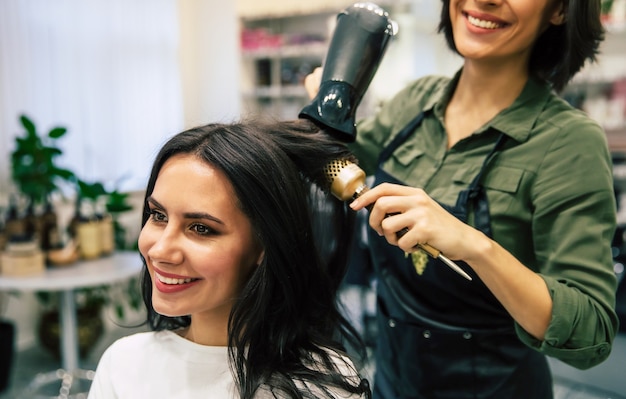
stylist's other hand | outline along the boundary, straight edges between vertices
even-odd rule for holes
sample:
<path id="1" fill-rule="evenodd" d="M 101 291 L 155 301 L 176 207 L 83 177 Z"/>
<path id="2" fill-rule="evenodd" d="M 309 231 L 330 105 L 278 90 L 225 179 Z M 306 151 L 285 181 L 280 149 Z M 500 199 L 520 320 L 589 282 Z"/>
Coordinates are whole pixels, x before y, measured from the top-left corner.
<path id="1" fill-rule="evenodd" d="M 471 245 L 476 234 L 483 235 L 479 231 L 462 222 L 447 211 L 427 194 L 423 189 L 388 183 L 383 183 L 367 191 L 349 205 L 353 210 L 357 211 L 370 204 L 374 204 L 369 216 L 369 224 L 379 235 L 384 236 L 389 243 L 397 246 L 406 252 L 415 252 L 417 244 L 427 244 L 439 250 L 450 259 L 465 259 L 473 256 Z M 399 238 L 397 233 L 406 227 L 408 231 Z"/>
<path id="2" fill-rule="evenodd" d="M 305 77 L 304 82 L 304 86 L 308 95 L 310 99 L 313 99 L 318 93 L 321 82 L 322 74 L 323 70 L 322 67 L 316 67 L 314 71 Z"/>

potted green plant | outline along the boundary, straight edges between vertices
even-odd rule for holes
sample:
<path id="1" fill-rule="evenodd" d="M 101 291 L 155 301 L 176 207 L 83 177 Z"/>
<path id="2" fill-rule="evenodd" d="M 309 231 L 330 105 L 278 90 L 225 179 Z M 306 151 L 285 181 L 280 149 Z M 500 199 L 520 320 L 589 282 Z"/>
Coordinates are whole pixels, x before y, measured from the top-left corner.
<path id="1" fill-rule="evenodd" d="M 29 198 L 32 204 L 42 204 L 49 198 L 52 193 L 59 190 L 59 182 L 64 181 L 71 182 L 75 177 L 73 172 L 57 165 L 56 158 L 64 153 L 57 145 L 57 140 L 64 136 L 68 130 L 64 127 L 58 126 L 53 128 L 45 135 L 40 135 L 31 119 L 25 115 L 20 115 L 19 119 L 25 130 L 24 135 L 15 137 L 15 148 L 11 155 L 11 176 L 19 191 Z"/>
<path id="2" fill-rule="evenodd" d="M 127 195 L 116 191 L 108 193 L 100 182 L 89 183 L 79 179 L 75 173 L 58 165 L 57 160 L 63 153 L 57 141 L 67 133 L 67 128 L 59 126 L 54 127 L 45 134 L 40 134 L 31 118 L 23 114 L 19 118 L 21 124 L 24 129 L 24 133 L 15 137 L 15 147 L 11 155 L 11 177 L 16 187 L 23 196 L 29 199 L 29 206 L 47 203 L 52 193 L 59 191 L 63 182 L 74 184 L 77 198 L 94 198 L 105 195 L 107 199 L 107 209 L 114 217 L 133 208 L 127 201 Z M 76 294 L 77 312 L 79 320 L 79 349 L 83 357 L 98 340 L 103 332 L 102 312 L 103 306 L 110 305 L 114 310 L 115 314 L 120 320 L 124 319 L 127 307 L 138 310 L 141 304 L 141 298 L 137 278 L 126 282 L 77 290 Z M 37 292 L 36 295 L 43 309 L 39 323 L 39 338 L 43 346 L 55 353 L 59 354 L 59 338 L 58 305 L 56 296 L 46 292 Z M 115 240 L 115 249 L 129 249 L 124 240 L 120 238 Z M 120 237 L 124 237 L 124 228 L 118 223 L 116 230 Z"/>

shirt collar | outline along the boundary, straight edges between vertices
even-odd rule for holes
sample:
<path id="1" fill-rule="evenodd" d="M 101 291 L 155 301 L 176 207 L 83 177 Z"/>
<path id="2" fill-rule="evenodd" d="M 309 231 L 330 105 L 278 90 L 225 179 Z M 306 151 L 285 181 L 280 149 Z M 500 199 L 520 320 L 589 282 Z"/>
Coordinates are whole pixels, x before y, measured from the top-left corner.
<path id="1" fill-rule="evenodd" d="M 531 77 L 530 76 L 521 93 L 511 105 L 498 114 L 479 131 L 484 131 L 492 128 L 509 136 L 519 142 L 526 141 L 529 137 L 532 129 L 545 106 L 545 104 L 551 94 L 549 86 Z M 444 111 L 456 87 L 461 73 L 460 69 L 447 84 L 443 85 L 433 92 L 425 104 L 423 112 L 433 112 L 443 125 L 444 116 Z"/>
<path id="2" fill-rule="evenodd" d="M 548 85 L 537 80 L 531 77 L 518 97 L 511 106 L 500 112 L 489 124 L 493 128 L 508 135 L 519 142 L 527 141 L 533 128 L 551 94 L 551 90 Z"/>

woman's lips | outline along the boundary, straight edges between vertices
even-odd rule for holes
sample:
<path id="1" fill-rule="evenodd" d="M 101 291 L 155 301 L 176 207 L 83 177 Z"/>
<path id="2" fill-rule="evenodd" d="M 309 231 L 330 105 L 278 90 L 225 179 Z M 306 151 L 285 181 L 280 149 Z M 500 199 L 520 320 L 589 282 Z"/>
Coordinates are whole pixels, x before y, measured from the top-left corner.
<path id="1" fill-rule="evenodd" d="M 192 287 L 202 279 L 185 276 L 177 275 L 170 273 L 165 272 L 155 269 L 154 272 L 154 284 L 157 290 L 164 293 L 173 293 L 182 291 Z"/>

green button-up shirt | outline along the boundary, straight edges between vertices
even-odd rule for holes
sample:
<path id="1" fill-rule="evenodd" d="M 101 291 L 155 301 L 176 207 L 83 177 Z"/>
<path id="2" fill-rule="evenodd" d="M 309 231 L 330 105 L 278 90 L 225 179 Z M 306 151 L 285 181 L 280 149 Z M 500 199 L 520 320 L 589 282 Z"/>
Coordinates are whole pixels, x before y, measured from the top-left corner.
<path id="1" fill-rule="evenodd" d="M 598 124 L 554 94 L 547 86 L 530 79 L 515 102 L 474 133 L 448 149 L 443 117 L 445 109 L 458 80 L 458 73 L 455 78 L 427 77 L 412 83 L 381 108 L 375 116 L 358 123 L 357 141 L 351 148 L 359 160 L 359 165 L 370 175 L 375 172 L 379 153 L 407 123 L 421 111 L 425 113 L 423 122 L 382 166 L 386 172 L 408 185 L 422 188 L 439 202 L 454 206 L 460 191 L 468 187 L 501 132 L 510 137 L 506 149 L 494 159 L 481 183 L 487 190 L 494 239 L 530 269 L 540 274 L 546 282 L 553 300 L 553 314 L 544 341 L 538 341 L 516 325 L 518 336 L 526 344 L 579 368 L 588 368 L 604 360 L 608 356 L 618 323 L 614 309 L 616 284 L 611 251 L 611 243 L 616 223 L 616 211 L 611 160 L 604 132 Z"/>

